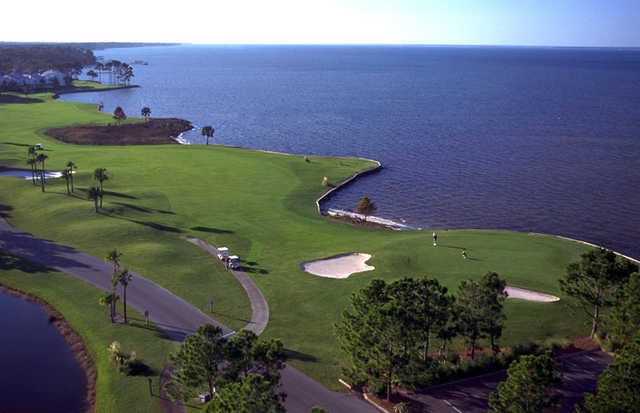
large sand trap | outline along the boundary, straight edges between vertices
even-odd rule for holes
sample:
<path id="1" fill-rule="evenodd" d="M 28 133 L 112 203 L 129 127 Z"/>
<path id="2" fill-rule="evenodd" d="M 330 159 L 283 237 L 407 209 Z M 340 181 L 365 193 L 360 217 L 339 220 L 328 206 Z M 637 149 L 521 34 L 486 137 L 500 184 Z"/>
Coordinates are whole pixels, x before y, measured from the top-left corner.
<path id="1" fill-rule="evenodd" d="M 542 302 L 553 302 L 561 300 L 558 297 L 551 295 L 520 288 L 511 286 L 506 286 L 504 291 L 508 294 L 508 298 L 522 299 L 524 300 Z"/>
<path id="2" fill-rule="evenodd" d="M 343 279 L 348 277 L 354 273 L 374 270 L 376 268 L 365 263 L 371 258 L 371 254 L 357 253 L 350 253 L 313 261 L 305 262 L 300 265 L 303 270 L 312 274 L 324 277 Z"/>

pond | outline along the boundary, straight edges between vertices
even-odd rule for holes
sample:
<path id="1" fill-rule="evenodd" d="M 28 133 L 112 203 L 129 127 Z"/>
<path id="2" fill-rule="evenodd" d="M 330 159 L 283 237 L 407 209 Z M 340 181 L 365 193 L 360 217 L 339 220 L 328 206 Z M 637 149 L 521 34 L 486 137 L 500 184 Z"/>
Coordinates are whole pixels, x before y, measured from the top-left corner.
<path id="1" fill-rule="evenodd" d="M 32 173 L 30 170 L 11 169 L 7 170 L 0 170 L 0 176 L 12 176 L 25 179 L 32 179 Z M 45 173 L 45 178 L 58 178 L 62 177 L 62 173 L 58 171 L 49 171 Z"/>
<path id="2" fill-rule="evenodd" d="M 38 305 L 0 291 L 0 324 L 1 338 L 0 365 L 2 370 L 0 376 L 0 411 L 16 413 L 66 413 L 83 412 L 86 408 L 86 391 L 87 385 L 86 376 L 63 337 L 49 321 L 48 316 L 44 309 Z"/>

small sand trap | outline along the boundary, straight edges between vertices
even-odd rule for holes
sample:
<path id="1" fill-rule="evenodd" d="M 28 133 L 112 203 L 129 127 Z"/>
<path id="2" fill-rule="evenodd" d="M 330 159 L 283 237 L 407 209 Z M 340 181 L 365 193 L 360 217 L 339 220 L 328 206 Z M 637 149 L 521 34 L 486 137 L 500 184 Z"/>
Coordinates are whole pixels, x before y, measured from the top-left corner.
<path id="1" fill-rule="evenodd" d="M 506 286 L 504 291 L 508 294 L 508 298 L 521 299 L 530 301 L 545 302 L 555 302 L 560 300 L 559 297 L 543 293 L 533 291 L 516 287 L 510 286 Z"/>
<path id="2" fill-rule="evenodd" d="M 371 254 L 357 253 L 350 253 L 302 263 L 301 268 L 305 271 L 318 276 L 332 278 L 344 279 L 355 273 L 374 270 L 376 268 L 365 263 L 371 258 Z"/>

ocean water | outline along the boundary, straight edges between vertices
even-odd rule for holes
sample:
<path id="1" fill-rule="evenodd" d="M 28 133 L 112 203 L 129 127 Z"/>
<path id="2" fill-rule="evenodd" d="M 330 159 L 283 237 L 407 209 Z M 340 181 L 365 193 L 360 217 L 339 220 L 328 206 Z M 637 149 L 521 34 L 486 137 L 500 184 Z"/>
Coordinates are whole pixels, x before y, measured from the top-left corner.
<path id="1" fill-rule="evenodd" d="M 108 112 L 121 105 L 127 114 L 139 116 L 141 106 L 150 106 L 153 116 L 173 116 L 188 119 L 198 126 L 210 124 L 215 128 L 214 142 L 245 147 L 305 154 L 358 156 L 381 160 L 384 169 L 340 191 L 327 206 L 340 209 L 353 209 L 361 196 L 368 196 L 377 204 L 379 216 L 422 228 L 491 228 L 559 234 L 600 244 L 640 258 L 640 49 L 592 49 L 570 48 L 371 46 L 176 46 L 103 50 L 95 53 L 107 59 L 148 61 L 149 66 L 136 65 L 134 82 L 142 88 L 108 92 L 65 95 L 62 100 L 103 102 Z M 199 129 L 183 135 L 191 143 L 202 143 Z"/>

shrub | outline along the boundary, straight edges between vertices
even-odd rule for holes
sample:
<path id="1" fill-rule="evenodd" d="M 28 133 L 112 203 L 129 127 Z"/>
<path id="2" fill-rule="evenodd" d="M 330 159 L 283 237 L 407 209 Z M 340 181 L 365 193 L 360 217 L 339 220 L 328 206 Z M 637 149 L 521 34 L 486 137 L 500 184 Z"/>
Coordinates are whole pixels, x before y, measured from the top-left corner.
<path id="1" fill-rule="evenodd" d="M 410 406 L 408 403 L 404 402 L 397 404 L 394 407 L 394 412 L 397 413 L 409 413 L 410 411 Z"/>
<path id="2" fill-rule="evenodd" d="M 321 407 L 317 406 L 313 406 L 309 411 L 309 413 L 326 413 L 326 411 Z"/>
<path id="3" fill-rule="evenodd" d="M 384 380 L 379 379 L 375 378 L 377 379 L 373 379 L 369 380 L 368 385 L 368 392 L 378 396 L 381 396 L 386 394 L 386 384 Z"/>
<path id="4" fill-rule="evenodd" d="M 311 162 L 308 156 L 304 156 L 304 161 L 308 163 L 309 163 Z"/>

